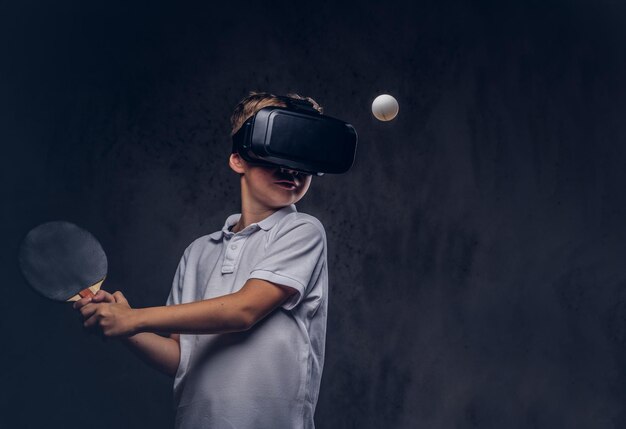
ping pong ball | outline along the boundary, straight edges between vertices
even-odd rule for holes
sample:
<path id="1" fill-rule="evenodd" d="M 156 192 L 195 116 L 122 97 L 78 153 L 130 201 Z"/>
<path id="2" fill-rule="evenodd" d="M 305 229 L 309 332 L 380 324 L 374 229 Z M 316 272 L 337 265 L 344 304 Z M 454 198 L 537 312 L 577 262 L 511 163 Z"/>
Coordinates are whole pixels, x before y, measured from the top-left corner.
<path id="1" fill-rule="evenodd" d="M 399 106 L 397 100 L 393 96 L 386 94 L 382 94 L 375 98 L 372 104 L 372 113 L 378 120 L 383 121 L 389 121 L 395 118 L 399 110 Z"/>

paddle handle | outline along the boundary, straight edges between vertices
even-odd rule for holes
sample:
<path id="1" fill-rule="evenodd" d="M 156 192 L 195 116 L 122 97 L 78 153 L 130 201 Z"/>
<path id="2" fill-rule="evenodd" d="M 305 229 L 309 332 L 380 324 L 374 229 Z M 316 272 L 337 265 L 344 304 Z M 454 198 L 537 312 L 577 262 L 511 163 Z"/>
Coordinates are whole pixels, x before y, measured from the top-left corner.
<path id="1" fill-rule="evenodd" d="M 102 280 L 95 284 L 90 287 L 83 290 L 66 301 L 69 302 L 78 301 L 79 299 L 87 297 L 93 297 L 101 287 L 101 286 L 104 281 L 104 279 L 102 279 Z"/>
<path id="2" fill-rule="evenodd" d="M 95 296 L 95 294 L 89 288 L 83 289 L 85 290 L 80 291 L 78 295 L 82 298 Z"/>

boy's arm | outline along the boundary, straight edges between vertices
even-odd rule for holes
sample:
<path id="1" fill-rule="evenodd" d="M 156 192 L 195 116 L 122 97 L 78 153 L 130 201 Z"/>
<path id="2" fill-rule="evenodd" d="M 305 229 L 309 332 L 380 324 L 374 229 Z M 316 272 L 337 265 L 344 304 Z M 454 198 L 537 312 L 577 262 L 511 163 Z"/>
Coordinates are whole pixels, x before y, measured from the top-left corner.
<path id="1" fill-rule="evenodd" d="M 247 280 L 242 289 L 237 292 L 219 297 L 190 303 L 175 305 L 137 309 L 136 318 L 134 323 L 139 332 L 163 332 L 197 334 L 210 334 L 243 331 L 248 329 L 285 302 L 297 290 L 261 279 L 252 278 Z"/>
<path id="2" fill-rule="evenodd" d="M 143 361 L 164 374 L 174 377 L 177 371 L 180 358 L 180 349 L 179 342 L 172 337 L 166 338 L 154 333 L 143 332 L 129 337 L 122 337 L 122 342 Z"/>
<path id="3" fill-rule="evenodd" d="M 261 279 L 252 278 L 247 280 L 241 290 L 231 294 L 206 300 L 176 305 L 131 309 L 120 292 L 115 292 L 116 303 L 109 304 L 87 303 L 80 310 L 86 320 L 84 327 L 99 325 L 106 336 L 127 336 L 139 333 L 157 332 L 183 334 L 210 334 L 243 331 L 248 329 L 283 303 L 297 290 Z M 147 349 L 154 351 L 155 344 L 150 345 L 146 344 Z M 176 341 L 178 337 L 169 337 L 166 341 Z"/>
<path id="4" fill-rule="evenodd" d="M 180 357 L 179 334 L 171 334 L 169 339 L 153 333 L 139 333 L 129 337 L 122 337 L 121 341 L 142 360 L 159 371 L 167 375 L 175 376 L 179 363 Z M 113 295 L 101 289 L 94 297 L 83 298 L 73 304 L 75 309 L 80 309 L 91 303 L 117 303 L 124 304 L 130 308 L 127 301 L 119 291 Z"/>

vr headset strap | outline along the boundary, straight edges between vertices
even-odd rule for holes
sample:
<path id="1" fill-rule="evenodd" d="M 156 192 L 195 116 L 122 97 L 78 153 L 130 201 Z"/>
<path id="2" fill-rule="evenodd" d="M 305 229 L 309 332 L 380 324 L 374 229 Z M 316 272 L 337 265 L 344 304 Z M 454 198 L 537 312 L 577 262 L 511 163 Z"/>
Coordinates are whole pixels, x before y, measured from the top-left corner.
<path id="1" fill-rule="evenodd" d="M 275 96 L 285 103 L 289 109 L 304 111 L 310 113 L 314 113 L 319 114 L 319 112 L 306 100 L 295 99 L 285 96 Z M 253 115 L 245 121 L 237 132 L 233 136 L 232 154 L 237 152 L 237 147 L 241 147 L 240 143 L 246 140 L 246 136 L 250 131 L 250 125 L 255 115 Z"/>
<path id="2" fill-rule="evenodd" d="M 237 148 L 242 146 L 243 140 L 244 142 L 250 130 L 251 123 L 254 117 L 254 115 L 241 125 L 240 129 L 232 136 L 233 143 L 232 148 L 232 153 L 238 152 Z"/>

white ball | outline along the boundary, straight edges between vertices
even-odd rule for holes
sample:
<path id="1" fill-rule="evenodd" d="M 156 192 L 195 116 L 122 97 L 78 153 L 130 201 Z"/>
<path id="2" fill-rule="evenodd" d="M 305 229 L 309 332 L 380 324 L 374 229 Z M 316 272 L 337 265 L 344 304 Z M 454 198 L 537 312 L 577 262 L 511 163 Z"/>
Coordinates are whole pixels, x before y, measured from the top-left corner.
<path id="1" fill-rule="evenodd" d="M 397 100 L 393 96 L 386 94 L 382 94 L 375 98 L 372 104 L 372 113 L 378 120 L 383 121 L 389 121 L 395 118 L 399 110 L 399 106 Z"/>

